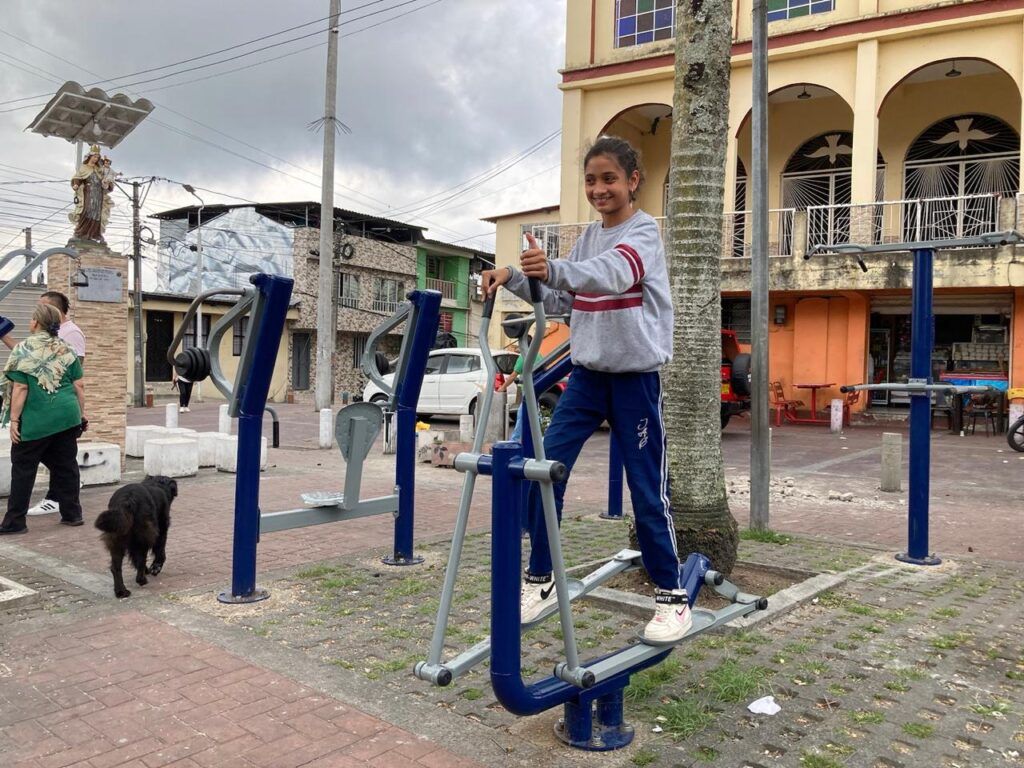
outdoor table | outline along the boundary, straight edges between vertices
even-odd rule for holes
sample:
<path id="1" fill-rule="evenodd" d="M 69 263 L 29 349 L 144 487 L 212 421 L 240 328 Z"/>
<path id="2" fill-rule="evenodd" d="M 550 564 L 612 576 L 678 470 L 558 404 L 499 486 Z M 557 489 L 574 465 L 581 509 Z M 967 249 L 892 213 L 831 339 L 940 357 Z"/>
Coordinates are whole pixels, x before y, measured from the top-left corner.
<path id="1" fill-rule="evenodd" d="M 798 389 L 810 389 L 810 394 L 811 404 L 810 408 L 811 412 L 809 418 L 803 418 L 795 417 L 788 419 L 793 423 L 827 424 L 831 424 L 831 417 L 822 419 L 817 417 L 817 392 L 819 389 L 836 387 L 835 383 L 805 383 L 792 385 Z"/>

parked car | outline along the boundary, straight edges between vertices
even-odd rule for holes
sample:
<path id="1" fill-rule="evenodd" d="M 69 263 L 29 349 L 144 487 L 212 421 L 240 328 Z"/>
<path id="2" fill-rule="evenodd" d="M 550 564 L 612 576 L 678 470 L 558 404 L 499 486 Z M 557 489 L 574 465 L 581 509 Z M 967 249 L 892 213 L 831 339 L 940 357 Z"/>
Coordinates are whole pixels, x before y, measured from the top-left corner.
<path id="1" fill-rule="evenodd" d="M 479 397 L 485 385 L 493 387 L 493 381 L 487 381 L 480 349 L 456 347 L 432 350 L 429 354 L 416 412 L 426 415 L 450 414 L 455 415 L 474 414 Z M 362 401 L 383 405 L 389 397 L 371 380 L 363 390 Z M 503 351 L 493 354 L 499 372 L 510 373 L 513 369 L 517 354 Z M 392 384 L 394 373 L 382 376 L 387 383 Z"/>
<path id="2" fill-rule="evenodd" d="M 750 396 L 751 388 L 750 378 L 751 374 L 750 355 L 741 352 L 735 331 L 722 329 L 721 334 L 722 351 L 721 362 L 721 428 L 724 429 L 732 416 L 749 410 L 751 406 Z"/>

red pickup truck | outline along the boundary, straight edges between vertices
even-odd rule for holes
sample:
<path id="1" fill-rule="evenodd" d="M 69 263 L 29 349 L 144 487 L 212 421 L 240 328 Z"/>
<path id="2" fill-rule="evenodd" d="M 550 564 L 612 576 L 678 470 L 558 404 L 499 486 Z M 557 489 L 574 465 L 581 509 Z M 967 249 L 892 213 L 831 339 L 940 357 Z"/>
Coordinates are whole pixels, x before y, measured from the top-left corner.
<path id="1" fill-rule="evenodd" d="M 749 410 L 751 406 L 750 397 L 751 388 L 750 379 L 750 355 L 740 351 L 736 332 L 723 329 L 721 333 L 722 350 L 721 365 L 721 426 L 723 430 L 732 416 Z"/>

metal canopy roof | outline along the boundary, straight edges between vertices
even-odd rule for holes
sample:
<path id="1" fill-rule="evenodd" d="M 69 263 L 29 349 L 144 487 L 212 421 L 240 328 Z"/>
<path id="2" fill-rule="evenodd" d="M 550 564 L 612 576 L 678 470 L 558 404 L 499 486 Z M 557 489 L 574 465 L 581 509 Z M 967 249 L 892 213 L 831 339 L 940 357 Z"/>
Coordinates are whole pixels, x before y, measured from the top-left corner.
<path id="1" fill-rule="evenodd" d="M 92 88 L 87 91 L 75 81 L 67 81 L 56 93 L 27 128 L 44 136 L 57 136 L 73 143 L 80 141 L 86 144 L 95 144 L 114 148 L 145 119 L 155 106 L 147 99 L 141 98 L 135 101 L 121 93 L 110 96 L 100 88 Z"/>

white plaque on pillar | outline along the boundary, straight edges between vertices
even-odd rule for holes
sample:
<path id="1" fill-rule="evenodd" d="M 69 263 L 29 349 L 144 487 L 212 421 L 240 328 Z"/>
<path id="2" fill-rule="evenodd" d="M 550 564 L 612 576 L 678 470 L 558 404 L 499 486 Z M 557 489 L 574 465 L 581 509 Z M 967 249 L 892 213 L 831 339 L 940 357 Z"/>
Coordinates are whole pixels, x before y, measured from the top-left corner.
<path id="1" fill-rule="evenodd" d="M 122 271 L 108 268 L 83 267 L 79 271 L 88 281 L 88 285 L 79 285 L 77 290 L 78 300 L 85 301 L 116 303 L 122 302 L 123 297 L 123 284 L 124 280 Z M 74 283 L 75 277 L 73 273 L 72 282 Z"/>

